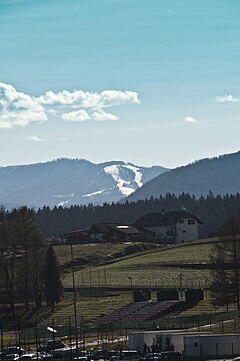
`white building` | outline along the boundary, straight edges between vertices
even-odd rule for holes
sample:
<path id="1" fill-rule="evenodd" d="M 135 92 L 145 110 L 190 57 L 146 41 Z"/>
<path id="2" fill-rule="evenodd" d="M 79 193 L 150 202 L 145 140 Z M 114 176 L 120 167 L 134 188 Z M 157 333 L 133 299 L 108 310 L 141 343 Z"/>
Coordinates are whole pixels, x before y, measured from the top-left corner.
<path id="1" fill-rule="evenodd" d="M 168 212 L 162 211 L 164 212 L 152 213 L 147 214 L 136 221 L 135 224 L 138 227 L 142 227 L 150 231 L 154 232 L 155 238 L 159 240 L 163 240 L 169 243 L 178 243 L 196 240 L 199 238 L 199 227 L 202 223 L 202 221 L 192 214 L 188 212 L 184 211 L 176 211 Z"/>
<path id="2" fill-rule="evenodd" d="M 186 358 L 207 360 L 205 359 L 215 359 L 232 358 L 240 355 L 240 335 L 236 334 L 204 335 L 185 335 L 184 340 L 184 351 Z"/>
<path id="3" fill-rule="evenodd" d="M 185 330 L 158 330 L 152 331 L 133 332 L 129 334 L 129 349 L 143 352 L 145 344 L 151 348 L 152 351 L 152 345 L 157 345 L 161 348 L 160 352 L 169 349 L 182 353 L 187 360 L 199 360 L 233 358 L 240 355 L 240 334 L 221 334 L 217 335 L 209 333 L 199 332 L 193 332 Z"/>
<path id="4" fill-rule="evenodd" d="M 144 352 L 144 343 L 152 349 L 152 345 L 157 345 L 161 346 L 161 351 L 164 351 L 169 348 L 170 345 L 173 345 L 174 351 L 177 351 L 183 354 L 184 350 L 184 337 L 187 335 L 199 335 L 199 332 L 192 332 L 185 330 L 179 329 L 181 330 L 162 330 L 135 332 L 129 333 L 129 349 L 136 350 L 140 352 Z M 207 333 L 203 333 L 201 334 L 207 335 Z"/>

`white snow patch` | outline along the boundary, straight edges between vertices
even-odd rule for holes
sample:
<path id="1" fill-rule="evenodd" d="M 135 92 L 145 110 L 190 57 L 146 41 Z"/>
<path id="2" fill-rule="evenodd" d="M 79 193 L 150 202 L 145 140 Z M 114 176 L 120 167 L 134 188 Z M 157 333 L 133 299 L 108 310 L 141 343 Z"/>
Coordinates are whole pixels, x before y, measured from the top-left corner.
<path id="1" fill-rule="evenodd" d="M 142 179 L 143 174 L 140 172 L 139 168 L 136 167 L 132 165 L 128 164 L 124 165 L 125 168 L 132 170 L 135 174 L 135 179 L 134 179 L 137 184 L 139 188 L 142 187 L 143 183 L 142 182 L 141 183 Z"/>
<path id="2" fill-rule="evenodd" d="M 64 195 L 58 194 L 53 196 L 56 198 L 61 198 L 72 197 L 75 195 L 73 194 L 68 194 Z"/>
<path id="3" fill-rule="evenodd" d="M 61 202 L 56 206 L 58 207 L 63 206 L 69 203 L 69 200 Z"/>
<path id="4" fill-rule="evenodd" d="M 104 188 L 104 190 L 100 190 L 95 192 L 83 195 L 82 197 L 92 197 L 99 194 L 103 193 L 105 190 Z"/>
<path id="5" fill-rule="evenodd" d="M 113 179 L 117 182 L 117 187 L 123 195 L 124 196 L 128 196 L 136 190 L 137 189 L 133 186 L 134 187 L 128 186 L 131 185 L 134 181 L 140 188 L 142 185 L 142 181 L 141 183 L 142 178 L 142 174 L 137 167 L 134 166 L 127 163 L 124 165 L 113 165 L 105 167 L 104 170 L 106 173 L 111 175 Z M 120 169 L 123 168 L 133 171 L 135 175 L 133 182 L 121 178 L 120 173 Z"/>
<path id="6" fill-rule="evenodd" d="M 128 185 L 132 183 L 129 181 L 127 181 L 121 178 L 119 174 L 119 166 L 117 165 L 111 165 L 113 166 L 108 166 L 104 168 L 104 171 L 108 174 L 110 174 L 117 183 L 117 186 L 121 193 L 125 196 L 127 196 L 131 194 L 134 190 L 134 189 L 127 186 Z"/>

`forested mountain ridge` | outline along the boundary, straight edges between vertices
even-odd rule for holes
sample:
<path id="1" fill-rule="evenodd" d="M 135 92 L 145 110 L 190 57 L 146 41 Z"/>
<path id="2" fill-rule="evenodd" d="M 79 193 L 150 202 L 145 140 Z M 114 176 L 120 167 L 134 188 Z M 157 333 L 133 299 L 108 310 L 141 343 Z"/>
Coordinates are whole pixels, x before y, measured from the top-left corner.
<path id="1" fill-rule="evenodd" d="M 183 192 L 195 195 L 196 196 L 207 195 L 210 191 L 216 195 L 235 194 L 240 192 L 240 152 L 220 156 L 219 157 L 203 159 L 190 164 L 186 166 L 179 167 L 156 177 L 148 182 L 140 189 L 138 189 L 128 197 L 128 201 L 135 201 L 139 199 L 143 199 L 152 197 L 158 197 L 167 193 L 178 195 Z"/>
<path id="2" fill-rule="evenodd" d="M 116 202 L 133 192 L 139 187 L 149 180 L 167 170 L 162 166 L 147 167 L 142 167 L 120 161 L 114 161 L 97 164 L 81 159 L 66 159 L 64 158 L 48 162 L 26 165 L 0 167 L 0 204 L 10 209 L 14 207 L 25 205 L 36 208 L 42 207 L 45 205 L 52 207 L 57 206 L 70 206 L 76 204 L 102 204 L 105 202 Z"/>

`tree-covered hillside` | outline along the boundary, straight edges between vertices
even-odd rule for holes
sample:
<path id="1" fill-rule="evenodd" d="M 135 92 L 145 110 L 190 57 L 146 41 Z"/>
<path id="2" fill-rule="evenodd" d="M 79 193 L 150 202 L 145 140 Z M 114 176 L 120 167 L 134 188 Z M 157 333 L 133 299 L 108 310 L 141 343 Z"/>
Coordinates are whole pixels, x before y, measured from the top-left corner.
<path id="1" fill-rule="evenodd" d="M 235 194 L 240 192 L 240 152 L 224 155 L 210 159 L 202 159 L 186 166 L 180 167 L 160 175 L 151 180 L 131 194 L 128 198 L 131 201 L 153 197 L 158 197 L 167 193 L 178 195 L 183 192 L 196 195 L 195 196 L 207 195 L 211 190 L 216 195 Z"/>

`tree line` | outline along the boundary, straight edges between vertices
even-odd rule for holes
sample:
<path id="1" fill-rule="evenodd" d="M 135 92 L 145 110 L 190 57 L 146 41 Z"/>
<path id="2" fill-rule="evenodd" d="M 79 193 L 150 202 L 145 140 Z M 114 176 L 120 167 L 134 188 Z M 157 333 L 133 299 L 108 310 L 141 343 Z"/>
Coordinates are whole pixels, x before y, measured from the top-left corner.
<path id="1" fill-rule="evenodd" d="M 24 206 L 9 212 L 1 207 L 0 210 L 0 284 L 1 288 L 0 297 L 5 298 L 10 307 L 12 315 L 15 315 L 16 303 L 24 304 L 25 311 L 29 311 L 30 303 L 34 303 L 36 309 L 39 309 L 44 301 L 51 307 L 54 307 L 55 303 L 60 300 L 62 292 L 59 269 L 56 257 L 53 249 L 51 245 L 47 246 L 44 241 L 44 237 L 36 221 L 36 215 L 35 211 Z"/>
<path id="2" fill-rule="evenodd" d="M 211 191 L 206 197 L 202 196 L 198 198 L 187 193 L 183 193 L 178 196 L 169 193 L 164 196 L 161 195 L 157 198 L 153 198 L 131 202 L 130 201 L 108 204 L 106 203 L 101 206 L 94 206 L 93 204 L 85 205 L 77 205 L 69 207 L 57 207 L 51 208 L 47 206 L 40 209 L 36 212 L 37 221 L 41 226 L 46 237 L 58 238 L 62 234 L 75 230 L 83 229 L 89 227 L 95 223 L 120 223 L 133 224 L 139 218 L 148 213 L 162 211 L 163 209 L 167 211 L 185 210 L 195 215 L 202 220 L 204 224 L 200 227 L 200 237 L 205 238 L 218 232 L 220 226 L 225 218 L 233 210 L 240 209 L 240 194 L 233 195 L 229 194 L 224 196 L 214 195 Z"/>

